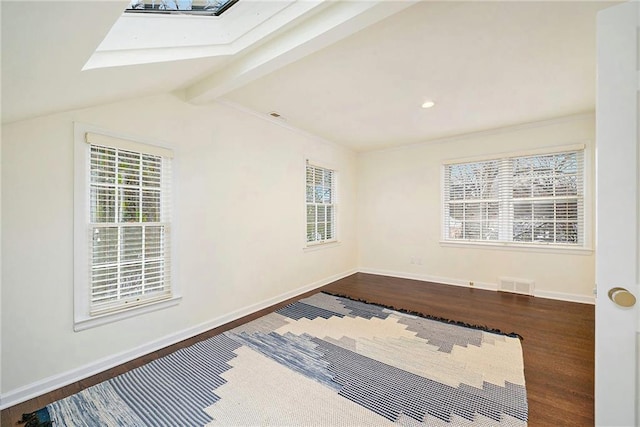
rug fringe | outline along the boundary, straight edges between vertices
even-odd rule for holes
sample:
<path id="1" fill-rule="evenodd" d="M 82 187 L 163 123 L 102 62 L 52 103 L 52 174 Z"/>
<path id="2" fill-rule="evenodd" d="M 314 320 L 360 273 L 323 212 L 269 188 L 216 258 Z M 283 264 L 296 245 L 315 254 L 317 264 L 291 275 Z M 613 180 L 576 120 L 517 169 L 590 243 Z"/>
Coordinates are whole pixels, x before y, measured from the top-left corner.
<path id="1" fill-rule="evenodd" d="M 54 425 L 50 419 L 49 412 L 45 407 L 39 410 L 31 413 L 27 413 L 23 414 L 21 419 L 18 422 L 18 424 L 24 424 L 24 427 L 51 427 Z"/>
<path id="2" fill-rule="evenodd" d="M 432 320 L 440 322 L 482 331 L 514 338 L 518 338 L 521 342 L 525 339 L 519 334 L 514 332 L 506 333 L 499 329 L 493 328 L 483 325 L 472 324 L 468 323 L 430 315 L 415 311 L 399 308 L 393 306 L 372 302 L 362 299 L 356 298 L 346 295 L 334 293 L 325 290 L 320 292 L 333 296 L 373 305 L 399 312 Z"/>

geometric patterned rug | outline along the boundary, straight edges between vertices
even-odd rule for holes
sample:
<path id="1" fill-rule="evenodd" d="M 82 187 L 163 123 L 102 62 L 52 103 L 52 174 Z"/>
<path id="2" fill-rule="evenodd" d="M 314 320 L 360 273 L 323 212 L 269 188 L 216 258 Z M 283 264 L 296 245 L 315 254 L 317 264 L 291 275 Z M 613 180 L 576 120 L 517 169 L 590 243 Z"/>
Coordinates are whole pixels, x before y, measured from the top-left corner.
<path id="1" fill-rule="evenodd" d="M 27 426 L 156 426 L 425 426 L 526 426 L 528 412 L 521 345 L 518 337 L 455 324 L 319 292 L 265 316 L 176 352 L 89 388 L 23 417 Z"/>

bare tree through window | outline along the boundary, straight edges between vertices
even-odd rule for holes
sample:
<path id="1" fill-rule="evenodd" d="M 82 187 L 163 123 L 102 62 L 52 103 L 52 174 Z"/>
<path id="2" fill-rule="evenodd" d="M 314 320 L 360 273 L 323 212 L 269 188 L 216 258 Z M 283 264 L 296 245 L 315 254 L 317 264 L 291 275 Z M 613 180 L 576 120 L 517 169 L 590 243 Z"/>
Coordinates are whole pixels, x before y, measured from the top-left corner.
<path id="1" fill-rule="evenodd" d="M 444 240 L 495 241 L 578 245 L 583 243 L 583 150 L 541 155 L 510 157 L 486 161 L 445 165 L 444 214 Z"/>

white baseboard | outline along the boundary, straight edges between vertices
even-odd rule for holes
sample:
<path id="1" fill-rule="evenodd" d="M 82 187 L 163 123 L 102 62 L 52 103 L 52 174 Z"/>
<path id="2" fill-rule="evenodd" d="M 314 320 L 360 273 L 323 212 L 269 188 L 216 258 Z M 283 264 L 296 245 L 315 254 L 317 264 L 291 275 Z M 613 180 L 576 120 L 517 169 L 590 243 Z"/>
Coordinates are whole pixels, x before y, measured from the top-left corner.
<path id="1" fill-rule="evenodd" d="M 466 287 L 470 287 L 469 280 L 458 279 L 418 274 L 394 271 L 365 268 L 360 268 L 358 272 L 387 276 L 425 281 L 442 284 Z M 591 296 L 550 291 L 536 289 L 534 292 L 534 297 L 560 300 L 570 302 L 584 303 L 589 304 L 595 304 L 595 298 Z M 497 291 L 499 286 L 495 283 L 487 283 L 474 281 L 474 288 L 488 290 Z"/>
<path id="2" fill-rule="evenodd" d="M 112 355 L 72 370 L 40 380 L 0 395 L 0 409 L 4 409 L 89 377 L 101 372 L 194 336 L 248 315 L 321 287 L 357 272 L 356 268 L 323 279 L 224 315 L 184 330 L 168 335 L 162 338 L 142 345 L 127 351 Z"/>
<path id="3" fill-rule="evenodd" d="M 443 277 L 395 271 L 364 268 L 360 268 L 359 272 L 379 275 L 423 281 L 431 282 L 441 284 L 451 285 L 465 287 L 470 287 L 469 283 L 471 280 L 456 279 Z M 487 290 L 497 291 L 497 284 L 491 283 L 478 282 L 474 280 L 474 284 L 473 288 Z"/>
<path id="4" fill-rule="evenodd" d="M 577 294 L 573 294 L 558 292 L 542 290 L 537 290 L 534 292 L 534 296 L 537 297 L 558 300 L 569 302 L 583 303 L 588 304 L 595 305 L 595 297 Z"/>

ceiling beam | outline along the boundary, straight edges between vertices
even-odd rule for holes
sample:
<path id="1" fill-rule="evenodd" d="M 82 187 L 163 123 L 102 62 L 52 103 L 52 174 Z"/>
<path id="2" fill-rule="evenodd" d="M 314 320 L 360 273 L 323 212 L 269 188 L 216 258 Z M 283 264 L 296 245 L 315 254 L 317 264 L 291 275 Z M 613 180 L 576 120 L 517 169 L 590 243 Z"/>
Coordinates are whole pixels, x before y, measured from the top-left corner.
<path id="1" fill-rule="evenodd" d="M 223 95 L 336 42 L 392 15 L 416 3 L 418 0 L 408 1 L 344 1 L 332 2 L 328 6 L 289 30 L 235 60 L 223 69 L 187 87 L 183 93 L 185 100 L 194 104 L 208 103 Z"/>

